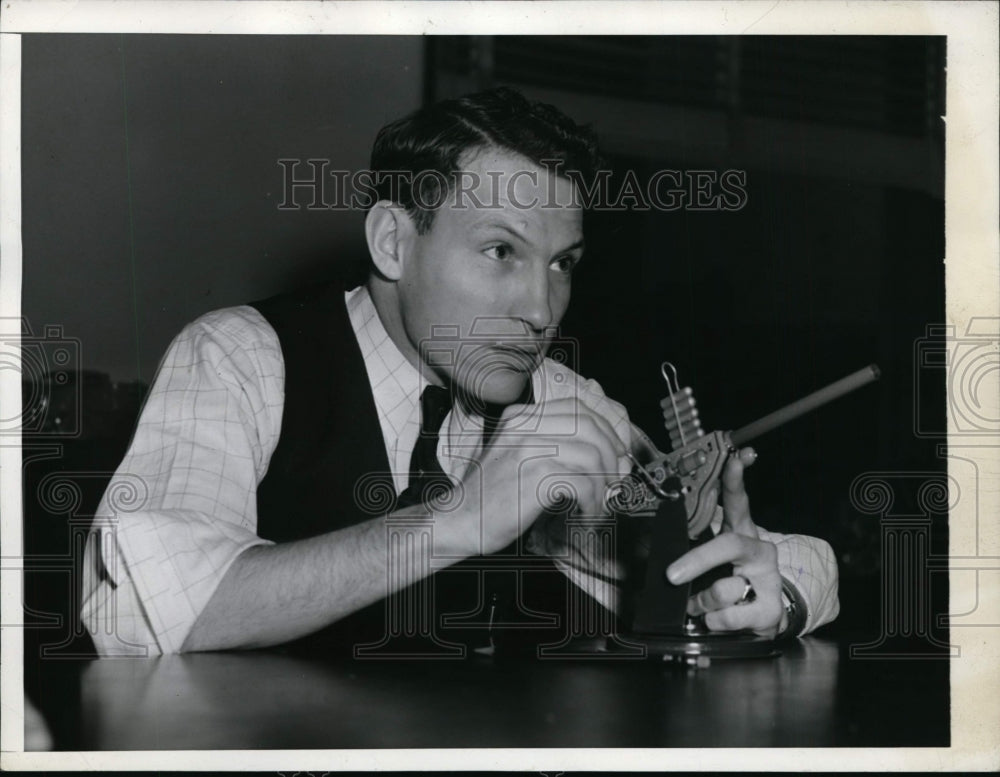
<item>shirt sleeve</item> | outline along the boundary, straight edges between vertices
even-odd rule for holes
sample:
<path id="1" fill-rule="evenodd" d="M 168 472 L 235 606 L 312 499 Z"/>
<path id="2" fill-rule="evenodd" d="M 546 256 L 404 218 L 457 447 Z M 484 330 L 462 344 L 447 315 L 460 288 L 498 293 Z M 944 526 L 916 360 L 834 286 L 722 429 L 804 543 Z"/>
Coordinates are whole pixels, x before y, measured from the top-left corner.
<path id="1" fill-rule="evenodd" d="M 758 537 L 774 544 L 777 548 L 779 571 L 786 584 L 786 588 L 791 587 L 792 603 L 805 612 L 796 612 L 797 617 L 790 619 L 793 633 L 797 622 L 802 624 L 801 630 L 788 636 L 804 635 L 835 619 L 840 611 L 838 591 L 839 585 L 839 574 L 836 559 L 831 546 L 824 540 L 810 536 L 782 534 L 768 531 L 758 526 Z"/>
<path id="2" fill-rule="evenodd" d="M 250 546 L 269 543 L 257 536 L 256 487 L 266 472 L 280 432 L 283 397 L 284 366 L 276 334 L 255 308 L 244 306 L 211 312 L 186 327 L 170 346 L 161 363 L 124 460 L 112 478 L 97 511 L 85 552 L 82 616 L 101 655 L 151 655 L 177 652 L 234 559 Z"/>

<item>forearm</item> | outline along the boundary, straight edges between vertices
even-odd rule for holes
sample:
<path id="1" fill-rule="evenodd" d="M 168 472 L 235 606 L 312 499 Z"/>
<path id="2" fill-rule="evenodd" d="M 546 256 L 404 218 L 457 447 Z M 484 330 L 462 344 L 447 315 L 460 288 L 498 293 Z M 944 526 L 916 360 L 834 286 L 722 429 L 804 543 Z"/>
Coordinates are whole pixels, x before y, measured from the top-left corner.
<path id="1" fill-rule="evenodd" d="M 377 518 L 317 537 L 282 544 L 249 548 L 236 558 L 182 644 L 182 651 L 195 651 L 265 647 L 297 639 L 345 617 L 420 579 L 426 565 L 399 563 L 390 576 L 389 542 L 386 519 Z M 433 526 L 433 555 L 446 563 L 460 560 L 459 543 L 448 524 L 439 519 Z M 392 516 L 426 520 L 429 530 L 434 520 L 420 506 L 396 512 Z"/>

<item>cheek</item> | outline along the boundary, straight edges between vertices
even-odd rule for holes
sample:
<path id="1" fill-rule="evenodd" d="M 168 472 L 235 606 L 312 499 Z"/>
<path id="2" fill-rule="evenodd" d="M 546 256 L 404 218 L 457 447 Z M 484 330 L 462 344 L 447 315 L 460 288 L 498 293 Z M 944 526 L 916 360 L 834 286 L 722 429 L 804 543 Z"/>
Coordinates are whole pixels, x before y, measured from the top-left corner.
<path id="1" fill-rule="evenodd" d="M 427 254 L 420 256 L 413 273 L 413 283 L 422 293 L 446 299 L 451 295 L 477 292 L 483 287 L 482 278 L 470 262 L 453 252 L 445 251 L 429 251 Z"/>
<path id="2" fill-rule="evenodd" d="M 507 287 L 512 285 L 511 280 L 490 272 L 474 259 L 464 261 L 462 257 L 449 257 L 430 268 L 424 282 L 426 294 L 433 298 L 438 310 L 449 311 L 454 322 L 460 323 L 480 315 L 497 315 L 503 313 L 503 300 L 511 296 Z"/>
<path id="3" fill-rule="evenodd" d="M 413 330 L 419 330 L 421 336 L 428 336 L 433 326 L 460 326 L 464 332 L 476 316 L 490 313 L 491 300 L 495 301 L 488 284 L 479 276 L 469 271 L 467 266 L 460 262 L 436 261 L 427 263 L 407 279 L 402 301 L 405 309 L 405 316 Z"/>
<path id="4" fill-rule="evenodd" d="M 559 322 L 565 314 L 569 306 L 571 295 L 571 285 L 569 281 L 563 283 L 550 285 L 549 302 L 555 324 Z"/>

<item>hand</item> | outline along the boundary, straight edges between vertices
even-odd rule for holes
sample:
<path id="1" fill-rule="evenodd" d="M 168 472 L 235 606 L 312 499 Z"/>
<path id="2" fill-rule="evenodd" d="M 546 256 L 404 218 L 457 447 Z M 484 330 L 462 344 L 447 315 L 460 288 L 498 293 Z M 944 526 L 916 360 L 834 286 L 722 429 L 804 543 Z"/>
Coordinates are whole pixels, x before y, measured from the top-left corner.
<path id="1" fill-rule="evenodd" d="M 629 473 L 631 469 L 625 446 L 608 421 L 575 396 L 529 405 L 513 405 L 505 408 L 496 435 L 481 455 L 477 467 L 471 468 L 462 484 L 465 495 L 456 526 L 466 533 L 462 547 L 467 554 L 490 553 L 503 548 L 525 531 L 545 512 L 565 513 L 572 507 L 576 513 L 586 516 L 607 514 L 606 496 L 611 485 Z M 567 484 L 568 488 L 552 488 L 559 483 Z"/>
<path id="2" fill-rule="evenodd" d="M 750 513 L 749 502 L 743 482 L 743 470 L 754 462 L 757 454 L 748 447 L 729 457 L 722 474 L 723 523 L 721 532 L 710 541 L 689 551 L 667 568 L 667 576 L 673 584 L 683 584 L 724 563 L 733 563 L 734 576 L 721 579 L 688 599 L 688 614 L 703 615 L 706 626 L 713 631 L 728 631 L 749 629 L 760 635 L 772 638 L 786 627 L 786 617 L 781 598 L 781 580 L 777 562 L 777 549 L 772 543 L 760 540 Z M 750 582 L 756 594 L 754 602 L 738 603 L 746 586 L 743 577 Z"/>

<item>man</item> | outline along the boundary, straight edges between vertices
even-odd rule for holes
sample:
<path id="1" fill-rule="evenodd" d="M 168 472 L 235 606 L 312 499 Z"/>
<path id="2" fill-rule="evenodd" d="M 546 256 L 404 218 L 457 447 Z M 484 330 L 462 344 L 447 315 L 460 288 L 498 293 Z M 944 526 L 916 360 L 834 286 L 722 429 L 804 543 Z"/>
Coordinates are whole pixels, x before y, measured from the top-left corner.
<path id="1" fill-rule="evenodd" d="M 379 175 L 378 196 L 364 221 L 372 269 L 366 285 L 345 293 L 329 288 L 207 314 L 186 328 L 169 348 L 143 410 L 132 444 L 98 511 L 87 549 L 83 615 L 101 654 L 267 647 L 325 632 L 344 642 L 363 643 L 387 625 L 385 600 L 420 585 L 430 574 L 518 546 L 553 559 L 560 573 L 612 610 L 617 608 L 622 570 L 612 560 L 565 539 L 566 492 L 550 484 L 571 481 L 575 515 L 606 515 L 607 495 L 649 446 L 620 405 L 545 353 L 569 304 L 573 271 L 583 256 L 583 209 L 575 175 L 592 176 L 599 163 L 593 136 L 557 111 L 503 88 L 432 106 L 382 129 L 375 143 L 371 169 Z M 837 616 L 836 566 L 827 544 L 815 539 L 769 534 L 753 524 L 741 474 L 755 455 L 746 449 L 730 458 L 722 478 L 723 520 L 719 536 L 682 557 L 667 572 L 677 584 L 728 562 L 736 571 L 691 600 L 688 608 L 714 630 L 751 629 L 764 636 L 810 629 Z M 396 526 L 425 543 L 415 564 L 398 563 Z M 140 491 L 128 505 L 117 496 L 130 485 Z M 435 408 L 432 399 L 443 394 L 453 403 Z"/>

